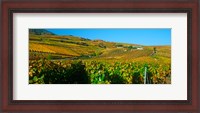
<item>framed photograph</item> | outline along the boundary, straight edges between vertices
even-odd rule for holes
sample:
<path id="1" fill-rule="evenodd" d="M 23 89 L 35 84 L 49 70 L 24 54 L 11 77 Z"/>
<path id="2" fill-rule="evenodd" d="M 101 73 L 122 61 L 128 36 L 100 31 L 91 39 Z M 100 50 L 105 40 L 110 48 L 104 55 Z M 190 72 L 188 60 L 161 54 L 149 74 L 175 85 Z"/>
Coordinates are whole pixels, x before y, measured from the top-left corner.
<path id="1" fill-rule="evenodd" d="M 70 0 L 57 0 L 27 1 L 21 0 L 17 1 L 11 0 L 1 2 L 2 6 L 1 25 L 1 82 L 1 111 L 4 112 L 110 112 L 166 112 L 200 113 L 199 104 L 200 100 L 199 93 L 199 53 L 199 0 L 141 0 L 143 1 L 131 0 L 102 1 L 80 0 L 76 1 Z"/>

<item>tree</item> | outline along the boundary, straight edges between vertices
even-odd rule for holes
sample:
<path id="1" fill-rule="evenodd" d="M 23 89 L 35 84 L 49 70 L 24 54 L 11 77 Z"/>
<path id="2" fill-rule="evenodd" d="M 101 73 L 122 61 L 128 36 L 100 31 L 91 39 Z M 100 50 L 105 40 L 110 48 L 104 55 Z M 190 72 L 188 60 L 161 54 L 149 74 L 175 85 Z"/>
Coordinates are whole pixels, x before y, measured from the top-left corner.
<path id="1" fill-rule="evenodd" d="M 157 51 L 155 46 L 153 49 L 153 53 L 156 53 Z"/>

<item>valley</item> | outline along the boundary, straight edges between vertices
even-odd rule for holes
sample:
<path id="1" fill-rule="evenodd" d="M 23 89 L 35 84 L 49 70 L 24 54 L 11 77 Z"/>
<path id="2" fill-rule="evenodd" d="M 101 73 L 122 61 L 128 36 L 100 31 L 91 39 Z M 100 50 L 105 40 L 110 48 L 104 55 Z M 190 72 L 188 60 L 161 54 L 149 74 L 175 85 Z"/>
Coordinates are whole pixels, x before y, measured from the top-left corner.
<path id="1" fill-rule="evenodd" d="M 60 36 L 47 31 L 48 30 L 30 30 L 29 33 L 29 83 L 81 83 L 104 84 L 108 84 L 113 83 L 122 84 L 120 83 L 131 84 L 138 83 L 140 84 L 144 82 L 144 68 L 148 66 L 148 72 L 149 78 L 147 78 L 149 83 L 168 84 L 172 82 L 170 82 L 171 72 L 171 46 L 146 46 L 137 44 L 133 44 L 116 42 L 110 42 L 98 39 L 94 40 L 88 39 L 87 38 L 70 35 Z M 54 80 L 49 80 L 51 78 L 54 79 L 61 75 L 57 75 L 59 72 L 62 76 L 64 74 L 57 70 L 58 73 L 51 76 L 48 74 L 55 71 L 54 69 L 50 70 L 48 69 L 53 67 L 50 66 L 57 65 L 56 67 L 60 67 L 62 71 L 66 71 L 65 70 L 62 68 L 67 67 L 70 71 L 71 67 L 76 68 L 83 66 L 79 71 L 75 72 L 75 76 L 81 76 L 81 73 L 85 73 L 86 78 L 82 78 L 88 80 L 79 80 L 80 77 L 76 78 L 70 82 L 67 80 L 65 82 Z M 33 68 L 35 64 L 42 65 L 41 67 L 37 67 Z M 49 79 L 45 80 L 42 78 L 47 77 L 47 74 Z M 73 64 L 78 66 L 73 67 Z M 47 65 L 49 63 L 52 65 Z M 84 72 L 79 72 L 81 70 Z"/>

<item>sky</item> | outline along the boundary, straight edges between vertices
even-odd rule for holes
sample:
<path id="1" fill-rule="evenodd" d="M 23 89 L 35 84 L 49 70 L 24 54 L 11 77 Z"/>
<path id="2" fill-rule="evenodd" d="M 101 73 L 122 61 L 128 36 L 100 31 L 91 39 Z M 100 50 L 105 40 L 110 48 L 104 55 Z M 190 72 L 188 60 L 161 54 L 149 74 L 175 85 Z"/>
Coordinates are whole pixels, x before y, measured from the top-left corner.
<path id="1" fill-rule="evenodd" d="M 146 29 L 124 28 L 76 28 L 72 29 L 46 29 L 49 31 L 55 34 L 60 35 L 71 35 L 86 38 L 93 40 L 98 39 L 111 42 L 117 42 L 134 44 L 147 45 L 145 46 L 152 45 L 171 45 L 171 29 L 169 28 L 164 29 L 166 28 L 153 29 L 155 28 L 149 29 L 144 28 Z"/>

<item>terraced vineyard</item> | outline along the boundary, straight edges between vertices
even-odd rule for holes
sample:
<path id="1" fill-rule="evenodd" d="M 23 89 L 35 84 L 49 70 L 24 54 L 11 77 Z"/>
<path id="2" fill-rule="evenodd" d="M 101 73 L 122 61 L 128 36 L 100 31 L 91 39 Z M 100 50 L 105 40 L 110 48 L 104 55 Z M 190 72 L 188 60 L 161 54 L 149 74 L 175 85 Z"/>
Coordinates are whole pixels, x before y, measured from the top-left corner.
<path id="1" fill-rule="evenodd" d="M 108 42 L 101 40 L 92 40 L 80 37 L 72 36 L 71 35 L 65 36 L 59 36 L 52 33 L 48 33 L 48 31 L 42 32 L 36 32 L 32 31 L 29 35 L 29 83 L 32 84 L 144 84 L 144 82 L 151 84 L 171 84 L 171 46 L 145 46 L 134 44 L 118 43 L 112 42 Z"/>

